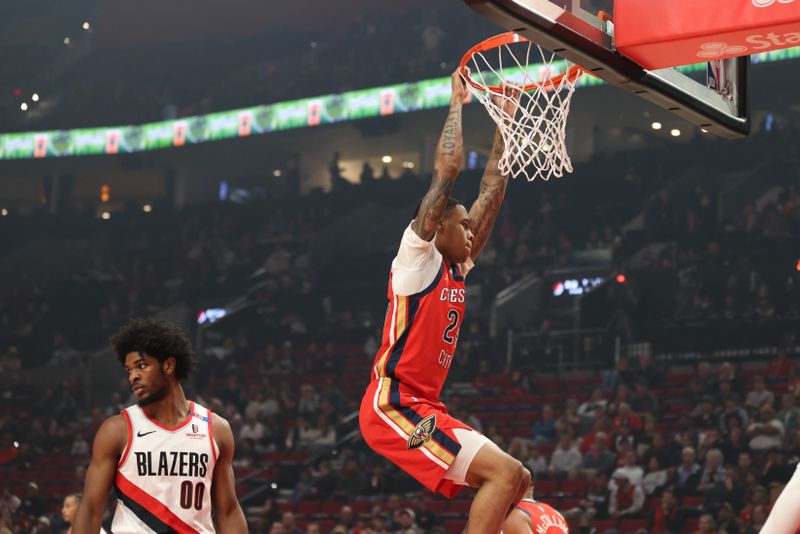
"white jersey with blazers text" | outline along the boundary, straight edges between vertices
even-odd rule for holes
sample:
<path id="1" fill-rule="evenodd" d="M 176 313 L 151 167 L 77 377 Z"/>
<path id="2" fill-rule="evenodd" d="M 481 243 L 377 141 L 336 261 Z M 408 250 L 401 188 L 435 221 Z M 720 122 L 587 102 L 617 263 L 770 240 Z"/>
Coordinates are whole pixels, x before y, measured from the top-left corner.
<path id="1" fill-rule="evenodd" d="M 212 412 L 190 401 L 188 417 L 174 428 L 167 427 L 152 419 L 136 404 L 121 411 L 128 427 L 128 439 L 126 447 L 119 461 L 114 483 L 118 501 L 111 529 L 113 534 L 170 533 L 215 533 L 211 513 L 211 486 L 214 468 L 218 455 L 218 446 L 214 439 L 212 429 Z"/>

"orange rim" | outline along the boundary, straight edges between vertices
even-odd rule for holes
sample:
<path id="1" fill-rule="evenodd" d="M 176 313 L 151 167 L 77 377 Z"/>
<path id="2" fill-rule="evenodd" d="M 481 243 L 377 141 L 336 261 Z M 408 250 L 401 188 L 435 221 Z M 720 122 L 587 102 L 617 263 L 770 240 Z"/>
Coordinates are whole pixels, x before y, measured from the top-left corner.
<path id="1" fill-rule="evenodd" d="M 529 40 L 522 36 L 514 32 L 507 32 L 489 38 L 477 44 L 467 51 L 459 63 L 459 69 L 465 81 L 478 90 L 488 90 L 497 94 L 503 94 L 503 89 L 502 85 L 498 85 L 486 86 L 475 81 L 465 69 L 476 53 L 483 52 L 506 45 L 521 42 L 528 42 Z M 565 78 L 570 82 L 574 82 L 582 76 L 586 71 L 578 65 L 572 65 L 565 72 L 550 78 L 542 82 L 533 82 L 522 87 L 521 90 L 526 92 L 541 89 L 549 89 L 558 87 Z"/>

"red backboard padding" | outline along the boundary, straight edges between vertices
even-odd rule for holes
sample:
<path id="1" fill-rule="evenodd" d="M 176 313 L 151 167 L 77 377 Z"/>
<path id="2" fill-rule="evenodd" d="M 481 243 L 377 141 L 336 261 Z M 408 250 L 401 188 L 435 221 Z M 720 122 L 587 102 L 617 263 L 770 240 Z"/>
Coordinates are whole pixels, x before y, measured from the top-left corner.
<path id="1" fill-rule="evenodd" d="M 614 9 L 615 45 L 620 52 L 649 70 L 766 52 L 800 45 L 800 0 L 616 0 Z"/>

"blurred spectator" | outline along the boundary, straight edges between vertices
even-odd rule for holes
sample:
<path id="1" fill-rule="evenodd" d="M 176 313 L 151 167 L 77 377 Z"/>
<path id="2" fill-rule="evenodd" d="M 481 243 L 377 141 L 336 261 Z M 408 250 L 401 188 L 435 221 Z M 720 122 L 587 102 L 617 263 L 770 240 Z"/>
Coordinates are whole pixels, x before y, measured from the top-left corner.
<path id="1" fill-rule="evenodd" d="M 556 421 L 554 418 L 553 409 L 551 405 L 545 404 L 542 409 L 542 415 L 541 419 L 535 422 L 532 429 L 532 438 L 535 443 L 547 443 L 555 441 L 556 435 Z"/>
<path id="2" fill-rule="evenodd" d="M 695 491 L 700 479 L 701 473 L 701 467 L 695 462 L 696 456 L 695 450 L 691 447 L 686 447 L 682 450 L 681 459 L 681 463 L 675 471 L 673 482 L 676 494 L 680 496 L 691 494 Z"/>
<path id="3" fill-rule="evenodd" d="M 798 425 L 800 416 L 800 409 L 797 407 L 795 394 L 791 392 L 786 392 L 781 397 L 781 410 L 777 413 L 776 418 L 784 427 L 786 437 L 787 436 L 792 436 L 800 426 Z"/>
<path id="4" fill-rule="evenodd" d="M 645 493 L 648 497 L 660 494 L 662 489 L 667 485 L 668 479 L 668 474 L 666 469 L 662 469 L 659 463 L 658 457 L 654 455 L 650 457 L 647 467 L 647 471 L 644 476 L 642 482 L 642 487 Z"/>
<path id="5" fill-rule="evenodd" d="M 339 524 L 344 526 L 346 528 L 346 532 L 350 532 L 354 526 L 356 521 L 355 514 L 351 506 L 345 505 L 341 507 L 339 514 Z"/>
<path id="6" fill-rule="evenodd" d="M 766 460 L 761 470 L 761 483 L 770 488 L 776 485 L 785 485 L 791 479 L 793 472 L 793 466 L 786 465 L 784 449 L 772 449 L 768 451 Z"/>
<path id="7" fill-rule="evenodd" d="M 612 475 L 612 490 L 614 482 L 618 477 L 619 475 L 623 475 L 633 486 L 641 486 L 644 474 L 643 470 L 637 463 L 637 457 L 635 451 L 628 451 L 623 461 L 623 465 L 617 468 Z"/>
<path id="8" fill-rule="evenodd" d="M 0 516 L 11 515 L 18 509 L 21 504 L 21 500 L 15 495 L 11 491 L 9 487 L 4 487 L 0 496 Z"/>
<path id="9" fill-rule="evenodd" d="M 731 419 L 736 419 L 735 423 L 737 428 L 743 429 L 747 428 L 749 419 L 747 412 L 741 407 L 737 403 L 736 397 L 729 397 L 724 402 L 724 408 L 719 417 L 719 426 L 720 430 L 724 435 L 729 433 L 732 426 L 732 422 Z"/>
<path id="10" fill-rule="evenodd" d="M 575 445 L 571 435 L 565 432 L 560 438 L 557 446 L 552 453 L 548 474 L 553 477 L 564 478 L 566 477 L 573 478 L 581 466 L 582 460 L 581 454 Z"/>
<path id="11" fill-rule="evenodd" d="M 648 389 L 648 384 L 643 378 L 639 378 L 635 383 L 635 390 L 631 397 L 630 406 L 634 412 L 656 414 L 658 411 L 658 402 L 654 393 Z"/>
<path id="12" fill-rule="evenodd" d="M 683 531 L 683 526 L 685 522 L 685 517 L 679 506 L 672 489 L 667 487 L 662 494 L 659 505 L 655 509 L 650 524 L 649 532 L 656 534 L 678 534 Z"/>
<path id="13" fill-rule="evenodd" d="M 46 513 L 47 508 L 45 503 L 39 492 L 39 485 L 35 482 L 31 481 L 27 485 L 25 494 L 18 509 L 20 513 L 24 514 L 31 517 L 38 517 Z"/>
<path id="14" fill-rule="evenodd" d="M 529 467 L 533 469 L 532 473 L 545 473 L 548 468 L 548 460 L 542 452 L 539 445 L 534 443 L 528 447 L 528 457 L 526 463 Z"/>
<path id="15" fill-rule="evenodd" d="M 424 532 L 428 532 L 429 531 L 439 524 L 439 518 L 428 507 L 428 495 L 422 492 L 420 492 L 417 499 L 415 500 L 414 509 L 417 526 Z"/>
<path id="16" fill-rule="evenodd" d="M 764 378 L 761 376 L 756 376 L 753 381 L 753 389 L 746 394 L 745 405 L 750 412 L 756 412 L 765 404 L 774 404 L 774 395 L 766 389 Z"/>
<path id="17" fill-rule="evenodd" d="M 423 532 L 417 525 L 415 512 L 410 508 L 404 508 L 399 515 L 400 532 L 404 534 L 423 534 Z"/>
<path id="18" fill-rule="evenodd" d="M 595 411 L 596 407 L 600 406 L 604 408 L 607 406 L 608 402 L 604 397 L 604 390 L 601 388 L 595 388 L 592 393 L 590 399 L 580 405 L 577 412 L 582 417 L 593 419 L 595 418 Z"/>
<path id="19" fill-rule="evenodd" d="M 710 395 L 704 395 L 699 405 L 695 407 L 691 414 L 692 418 L 692 422 L 695 427 L 702 432 L 718 426 L 718 417 L 714 410 L 713 401 L 713 397 Z"/>
<path id="20" fill-rule="evenodd" d="M 563 427 L 570 426 L 575 427 L 578 432 L 581 435 L 585 434 L 590 424 L 589 419 L 583 416 L 578 413 L 578 401 L 574 398 L 568 398 L 565 403 L 565 409 L 563 414 L 556 422 Z"/>
<path id="21" fill-rule="evenodd" d="M 615 473 L 613 478 L 615 487 L 611 491 L 609 501 L 609 516 L 613 518 L 636 516 L 642 511 L 645 500 L 645 495 L 641 487 L 636 484 L 632 484 L 628 477 L 623 473 Z"/>
<path id="22" fill-rule="evenodd" d="M 724 481 L 726 474 L 723 465 L 723 453 L 718 449 L 710 449 L 706 454 L 703 468 L 697 488 L 698 492 L 706 493 L 710 492 L 717 483 Z"/>
<path id="23" fill-rule="evenodd" d="M 608 436 L 603 432 L 598 432 L 588 452 L 583 456 L 582 463 L 582 472 L 584 477 L 590 478 L 599 473 L 609 475 L 616 465 L 616 456 L 608 450 Z"/>
<path id="24" fill-rule="evenodd" d="M 747 433 L 750 448 L 754 451 L 764 451 L 773 448 L 782 447 L 785 433 L 783 425 L 779 420 L 775 418 L 773 409 L 770 404 L 764 404 L 758 412 L 758 420 L 752 423 L 748 426 Z"/>
<path id="25" fill-rule="evenodd" d="M 281 524 L 286 534 L 304 534 L 303 530 L 296 526 L 296 522 L 294 514 L 290 511 L 287 511 L 282 514 Z"/>
<path id="26" fill-rule="evenodd" d="M 790 359 L 785 349 L 780 349 L 777 353 L 774 359 L 770 361 L 764 373 L 767 378 L 784 380 L 794 378 L 796 374 L 796 363 Z"/>
<path id="27" fill-rule="evenodd" d="M 698 530 L 693 534 L 715 534 L 716 532 L 715 528 L 716 528 L 714 519 L 711 514 L 702 514 L 699 519 Z"/>
<path id="28" fill-rule="evenodd" d="M 623 357 L 617 361 L 613 370 L 605 371 L 602 378 L 602 385 L 604 390 L 614 392 L 618 389 L 619 386 L 631 383 L 633 376 L 632 372 L 630 371 L 627 358 Z"/>
<path id="29" fill-rule="evenodd" d="M 718 512 L 716 525 L 719 533 L 732 534 L 739 534 L 740 531 L 733 507 L 730 502 L 725 502 L 720 508 Z"/>
<path id="30" fill-rule="evenodd" d="M 643 423 L 641 417 L 632 411 L 630 406 L 626 403 L 620 403 L 617 407 L 617 415 L 613 418 L 612 429 L 617 430 L 624 426 L 628 428 L 633 432 L 637 432 L 643 429 Z"/>

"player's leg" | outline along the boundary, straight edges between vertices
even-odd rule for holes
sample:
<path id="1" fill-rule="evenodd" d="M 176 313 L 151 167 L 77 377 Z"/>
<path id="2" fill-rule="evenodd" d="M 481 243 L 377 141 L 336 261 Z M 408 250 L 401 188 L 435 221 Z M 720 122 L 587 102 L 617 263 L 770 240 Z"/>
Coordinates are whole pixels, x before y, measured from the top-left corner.
<path id="1" fill-rule="evenodd" d="M 494 534 L 498 533 L 508 512 L 527 492 L 531 479 L 530 473 L 524 468 L 520 462 L 501 450 L 484 436 L 472 430 L 462 429 L 455 429 L 454 433 L 462 447 L 455 461 L 448 471 L 447 478 L 455 482 L 480 488 L 471 506 L 466 530 L 467 534 Z"/>

